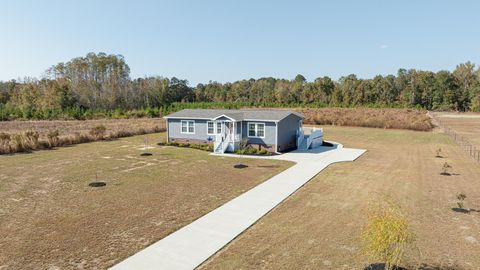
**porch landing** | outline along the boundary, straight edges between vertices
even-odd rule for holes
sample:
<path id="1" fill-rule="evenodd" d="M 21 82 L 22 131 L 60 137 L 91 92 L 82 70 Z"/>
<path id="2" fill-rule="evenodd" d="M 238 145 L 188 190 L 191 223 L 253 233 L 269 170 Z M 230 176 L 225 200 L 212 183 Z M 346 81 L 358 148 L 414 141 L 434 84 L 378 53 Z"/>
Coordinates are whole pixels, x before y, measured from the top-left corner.
<path id="1" fill-rule="evenodd" d="M 295 151 L 276 156 L 266 157 L 257 157 L 243 156 L 247 158 L 261 158 L 287 160 L 297 162 L 295 165 L 255 187 L 166 237 L 111 268 L 115 270 L 128 269 L 194 269 L 251 226 L 262 217 L 329 165 L 336 162 L 353 161 L 363 154 L 367 150 L 345 148 L 340 144 L 335 144 L 335 147 L 321 147 L 304 151 Z M 222 154 L 220 156 L 228 157 L 230 156 L 238 158 L 238 155 Z"/>

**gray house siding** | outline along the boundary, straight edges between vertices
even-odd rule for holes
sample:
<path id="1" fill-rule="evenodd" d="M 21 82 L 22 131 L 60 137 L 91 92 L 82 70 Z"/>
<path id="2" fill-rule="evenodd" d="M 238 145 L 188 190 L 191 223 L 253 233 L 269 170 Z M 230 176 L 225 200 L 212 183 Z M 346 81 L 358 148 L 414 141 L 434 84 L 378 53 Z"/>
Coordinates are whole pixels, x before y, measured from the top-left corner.
<path id="1" fill-rule="evenodd" d="M 233 120 L 235 124 L 235 137 L 234 145 L 229 145 L 231 151 L 239 148 L 241 142 L 244 138 L 248 144 L 258 146 L 258 149 L 265 149 L 269 151 L 286 151 L 296 147 L 297 131 L 300 126 L 300 122 L 303 117 L 293 112 L 279 111 L 229 111 L 207 110 L 183 110 L 165 117 L 167 122 L 168 140 L 182 143 L 213 143 L 216 137 L 216 134 L 207 134 L 207 122 L 211 121 L 216 122 L 229 122 Z M 252 137 L 248 137 L 248 123 L 260 123 L 265 124 L 265 134 L 264 138 Z M 181 133 L 181 121 L 194 121 L 195 132 L 191 133 Z M 216 123 L 214 128 L 216 132 Z"/>
<path id="2" fill-rule="evenodd" d="M 215 135 L 207 135 L 207 120 L 191 119 L 168 119 L 168 135 L 170 139 L 177 139 L 198 140 L 207 141 L 208 137 L 212 137 L 213 140 Z M 195 133 L 193 134 L 185 133 L 181 133 L 181 120 L 191 120 L 195 121 Z"/>
<path id="3" fill-rule="evenodd" d="M 251 144 L 270 145 L 274 145 L 276 142 L 276 123 L 274 122 L 252 121 L 242 121 L 242 137 L 248 139 L 248 143 Z M 248 135 L 248 123 L 265 123 L 265 138 L 249 138 Z"/>
<path id="4" fill-rule="evenodd" d="M 296 115 L 292 114 L 278 122 L 278 146 L 282 148 L 291 148 L 295 146 L 296 146 L 296 133 L 298 129 L 300 126 L 300 122 L 301 118 Z M 284 150 L 286 149 L 282 149 L 280 150 Z"/>

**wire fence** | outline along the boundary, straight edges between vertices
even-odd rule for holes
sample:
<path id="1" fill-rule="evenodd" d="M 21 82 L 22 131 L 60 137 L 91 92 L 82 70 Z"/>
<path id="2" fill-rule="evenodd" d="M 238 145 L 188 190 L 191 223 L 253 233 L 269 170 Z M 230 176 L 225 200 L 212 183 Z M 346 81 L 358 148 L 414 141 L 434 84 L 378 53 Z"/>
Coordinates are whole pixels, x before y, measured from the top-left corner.
<path id="1" fill-rule="evenodd" d="M 463 149 L 476 161 L 480 163 L 480 147 L 478 147 L 474 145 L 465 137 L 459 134 L 454 130 L 447 125 L 437 117 L 433 114 L 430 114 L 432 118 L 441 129 L 443 129 L 444 133 L 448 135 Z"/>

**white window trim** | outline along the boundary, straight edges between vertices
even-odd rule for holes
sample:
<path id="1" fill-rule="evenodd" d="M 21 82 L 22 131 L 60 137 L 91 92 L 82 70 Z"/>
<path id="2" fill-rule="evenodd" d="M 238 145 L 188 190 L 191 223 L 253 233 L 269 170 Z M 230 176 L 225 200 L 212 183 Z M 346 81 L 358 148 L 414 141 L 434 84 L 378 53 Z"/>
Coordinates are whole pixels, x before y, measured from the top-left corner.
<path id="1" fill-rule="evenodd" d="M 266 132 L 266 127 L 265 123 L 253 122 L 247 122 L 247 137 L 250 138 L 265 138 Z M 249 131 L 250 131 L 249 127 L 251 123 L 252 124 L 255 125 L 255 136 L 250 136 Z M 258 133 L 258 125 L 263 125 L 264 127 L 263 131 L 264 135 L 262 136 L 256 136 Z"/>
<path id="2" fill-rule="evenodd" d="M 195 134 L 195 120 L 181 120 L 180 130 L 181 134 Z M 189 123 L 193 123 L 193 132 L 189 132 Z M 186 123 L 187 131 L 185 132 L 183 132 L 182 128 L 185 121 Z"/>
<path id="3" fill-rule="evenodd" d="M 216 125 L 214 121 L 207 121 L 207 135 L 216 135 Z M 209 123 L 212 123 L 213 125 L 213 133 L 209 133 L 209 126 L 208 128 Z"/>
<path id="4" fill-rule="evenodd" d="M 214 130 L 215 134 L 223 134 L 225 130 L 224 125 L 226 124 L 222 121 L 215 121 Z M 218 124 L 220 124 L 220 132 L 218 132 Z"/>

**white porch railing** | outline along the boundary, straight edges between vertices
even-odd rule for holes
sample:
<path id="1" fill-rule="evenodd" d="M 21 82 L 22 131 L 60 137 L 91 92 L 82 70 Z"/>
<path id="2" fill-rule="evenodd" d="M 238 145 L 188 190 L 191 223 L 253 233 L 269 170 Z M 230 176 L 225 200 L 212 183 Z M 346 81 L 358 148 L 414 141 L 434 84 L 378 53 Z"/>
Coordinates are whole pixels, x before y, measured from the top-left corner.
<path id="1" fill-rule="evenodd" d="M 320 146 L 323 142 L 323 129 L 314 128 L 312 129 L 310 134 L 305 134 L 303 129 L 299 128 L 297 131 L 297 148 L 300 150 L 306 150 L 312 148 L 314 148 Z"/>
<path id="2" fill-rule="evenodd" d="M 304 140 L 304 131 L 302 127 L 299 127 L 298 131 L 297 129 L 297 147 L 300 147 L 302 144 Z"/>
<path id="3" fill-rule="evenodd" d="M 312 148 L 314 148 L 320 146 L 323 142 L 323 129 L 321 129 L 313 128 L 311 133 L 307 139 L 307 149 Z"/>
<path id="4" fill-rule="evenodd" d="M 223 154 L 228 148 L 232 142 L 234 142 L 240 138 L 240 135 L 236 134 L 231 134 L 229 128 L 225 127 L 224 132 L 220 134 L 216 134 L 215 137 L 214 148 L 214 152 Z"/>

